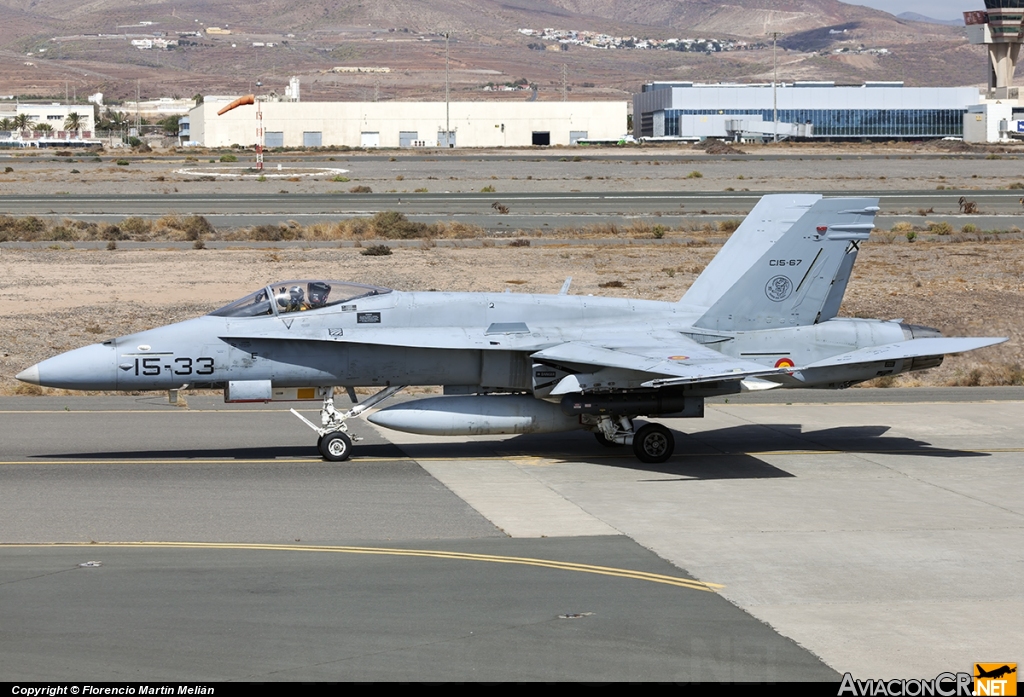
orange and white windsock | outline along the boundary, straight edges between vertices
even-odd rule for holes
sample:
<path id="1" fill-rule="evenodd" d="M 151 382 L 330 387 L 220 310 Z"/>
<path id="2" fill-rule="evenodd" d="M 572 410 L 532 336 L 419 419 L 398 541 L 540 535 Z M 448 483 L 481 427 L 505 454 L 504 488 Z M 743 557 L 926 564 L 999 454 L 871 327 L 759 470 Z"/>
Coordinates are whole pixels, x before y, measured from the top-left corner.
<path id="1" fill-rule="evenodd" d="M 250 105 L 255 103 L 255 95 L 251 94 L 240 97 L 218 111 L 217 116 L 221 115 L 237 107 L 245 105 Z"/>

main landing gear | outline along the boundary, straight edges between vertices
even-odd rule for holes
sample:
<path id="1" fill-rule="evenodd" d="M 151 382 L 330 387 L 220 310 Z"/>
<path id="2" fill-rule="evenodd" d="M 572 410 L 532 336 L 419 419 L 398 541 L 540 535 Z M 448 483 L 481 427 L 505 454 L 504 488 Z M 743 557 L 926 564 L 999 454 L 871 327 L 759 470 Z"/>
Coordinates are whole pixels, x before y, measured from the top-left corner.
<path id="1" fill-rule="evenodd" d="M 674 451 L 674 437 L 671 431 L 663 425 L 655 423 L 647 423 L 636 430 L 631 418 L 624 416 L 615 417 L 601 416 L 596 424 L 595 437 L 600 444 L 606 447 L 614 447 L 626 445 L 632 445 L 635 456 L 644 463 L 660 463 L 669 459 Z"/>
<path id="2" fill-rule="evenodd" d="M 357 436 L 348 434 L 347 420 L 359 415 L 368 409 L 396 394 L 406 386 L 388 386 L 345 412 L 338 412 L 334 405 L 334 388 L 328 388 L 321 411 L 321 426 L 316 425 L 304 417 L 295 409 L 291 409 L 292 413 L 320 435 L 317 442 L 318 451 L 326 461 L 336 462 L 348 460 L 352 455 L 353 441 L 362 440 Z M 350 391 L 350 397 L 354 398 L 354 391 Z"/>

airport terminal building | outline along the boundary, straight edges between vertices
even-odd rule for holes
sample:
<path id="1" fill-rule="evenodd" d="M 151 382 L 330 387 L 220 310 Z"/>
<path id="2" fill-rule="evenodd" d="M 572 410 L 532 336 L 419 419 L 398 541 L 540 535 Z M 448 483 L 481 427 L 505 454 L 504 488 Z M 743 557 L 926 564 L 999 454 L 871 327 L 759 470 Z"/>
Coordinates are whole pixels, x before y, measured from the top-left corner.
<path id="1" fill-rule="evenodd" d="M 627 101 L 579 102 L 496 101 L 484 102 L 328 102 L 260 101 L 266 147 L 316 147 L 320 146 L 379 147 L 518 147 L 534 145 L 568 145 L 584 139 L 619 139 L 627 130 Z M 256 138 L 256 106 L 242 106 L 218 116 L 217 112 L 236 98 L 209 96 L 189 113 L 189 140 L 207 147 L 253 146 Z"/>
<path id="2" fill-rule="evenodd" d="M 655 82 L 644 85 L 641 92 L 633 96 L 634 135 L 638 138 L 692 139 L 716 138 L 738 140 L 772 138 L 776 132 L 780 138 L 835 139 L 910 139 L 960 137 L 964 132 L 964 117 L 969 108 L 981 103 L 981 95 L 975 87 L 904 87 L 902 83 L 878 82 L 855 86 L 838 86 L 830 82 L 804 82 L 748 85 L 732 84 L 704 84 L 685 82 Z M 772 110 L 777 110 L 777 126 Z"/>

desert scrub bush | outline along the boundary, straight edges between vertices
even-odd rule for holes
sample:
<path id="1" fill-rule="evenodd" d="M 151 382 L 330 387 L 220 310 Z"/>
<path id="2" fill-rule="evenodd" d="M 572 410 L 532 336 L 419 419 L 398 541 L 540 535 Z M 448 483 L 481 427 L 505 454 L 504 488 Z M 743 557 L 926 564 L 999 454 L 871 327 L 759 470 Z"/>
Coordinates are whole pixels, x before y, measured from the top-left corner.
<path id="1" fill-rule="evenodd" d="M 420 188 L 416 188 L 413 193 L 427 193 L 428 189 L 426 187 L 422 187 Z"/>
<path id="2" fill-rule="evenodd" d="M 392 255 L 393 252 L 389 246 L 384 244 L 380 244 L 376 245 L 372 245 L 363 249 L 360 254 L 364 256 L 385 256 Z"/>
<path id="3" fill-rule="evenodd" d="M 349 193 L 372 193 L 372 189 L 368 186 L 362 185 L 357 185 L 349 189 Z"/>
<path id="4" fill-rule="evenodd" d="M 374 215 L 370 220 L 369 224 L 376 236 L 387 239 L 408 239 L 421 238 L 430 236 L 430 227 L 426 223 L 409 221 L 404 214 L 394 211 L 383 211 Z"/>
<path id="5" fill-rule="evenodd" d="M 702 178 L 703 174 L 698 170 L 694 170 L 686 175 L 686 178 L 693 179 Z"/>
<path id="6" fill-rule="evenodd" d="M 599 283 L 599 288 L 625 288 L 625 283 L 620 280 L 611 280 L 603 283 Z"/>
<path id="7" fill-rule="evenodd" d="M 961 232 L 965 234 L 972 234 L 977 233 L 979 229 L 976 224 L 968 223 L 961 227 Z"/>
<path id="8" fill-rule="evenodd" d="M 510 247 L 529 247 L 531 243 L 529 239 L 520 238 L 511 241 L 508 245 Z"/>
<path id="9" fill-rule="evenodd" d="M 1019 363 L 984 363 L 972 368 L 967 372 L 959 371 L 945 384 L 955 387 L 995 387 L 1005 385 L 1024 385 L 1024 372 Z"/>
<path id="10" fill-rule="evenodd" d="M 119 226 L 107 224 L 103 224 L 98 230 L 100 239 L 111 241 L 123 240 L 127 239 L 127 235 L 123 232 Z"/>
<path id="11" fill-rule="evenodd" d="M 1007 188 L 1008 189 L 1012 190 L 1017 189 L 1024 189 L 1024 182 L 1015 182 L 1008 185 Z"/>
<path id="12" fill-rule="evenodd" d="M 317 222 L 311 224 L 305 228 L 302 234 L 302 239 L 315 240 L 332 240 L 347 237 L 344 223 Z"/>
<path id="13" fill-rule="evenodd" d="M 47 229 L 46 222 L 34 216 L 28 216 L 19 218 L 0 214 L 0 241 L 30 241 L 38 239 Z"/>
<path id="14" fill-rule="evenodd" d="M 730 219 L 717 222 L 717 228 L 719 232 L 728 233 L 734 232 L 743 221 L 739 219 Z"/>
<path id="15" fill-rule="evenodd" d="M 185 234 L 187 240 L 194 241 L 202 238 L 203 236 L 215 233 L 215 229 L 204 216 L 194 215 L 184 219 L 181 229 Z"/>
<path id="16" fill-rule="evenodd" d="M 77 232 L 73 229 L 63 225 L 59 225 L 51 229 L 46 236 L 49 240 L 56 241 L 64 241 L 68 242 L 78 240 L 79 237 Z"/>
<path id="17" fill-rule="evenodd" d="M 926 223 L 929 232 L 938 235 L 950 235 L 953 231 L 952 226 L 947 221 L 935 222 L 930 221 Z"/>
<path id="18" fill-rule="evenodd" d="M 898 234 L 904 234 L 914 230 L 914 226 L 908 222 L 897 222 L 891 227 L 891 232 Z"/>
<path id="19" fill-rule="evenodd" d="M 492 193 L 496 192 L 496 188 L 492 185 L 488 185 L 483 187 L 480 191 L 482 193 Z"/>
<path id="20" fill-rule="evenodd" d="M 893 375 L 887 375 L 875 379 L 867 383 L 870 386 L 878 388 L 890 388 L 895 386 L 897 381 L 897 376 Z"/>
<path id="21" fill-rule="evenodd" d="M 917 238 L 918 234 L 915 230 L 911 230 L 905 233 L 906 238 L 908 242 L 914 242 Z"/>
<path id="22" fill-rule="evenodd" d="M 10 173 L 14 172 L 14 168 L 10 166 L 5 166 L 4 171 L 4 173 Z"/>
<path id="23" fill-rule="evenodd" d="M 652 237 L 655 239 L 660 239 L 664 238 L 666 232 L 666 228 L 661 225 L 655 225 L 652 229 Z"/>
<path id="24" fill-rule="evenodd" d="M 128 166 L 130 163 L 130 161 L 126 159 L 121 158 L 121 159 L 116 160 L 115 164 L 118 166 Z"/>
<path id="25" fill-rule="evenodd" d="M 334 182 L 345 183 L 350 182 L 349 178 L 342 175 L 337 175 L 330 180 Z"/>
<path id="26" fill-rule="evenodd" d="M 456 221 L 440 221 L 433 226 L 436 232 L 436 236 L 449 238 L 462 239 L 485 237 L 487 234 L 486 230 L 479 226 Z"/>
<path id="27" fill-rule="evenodd" d="M 132 239 L 143 239 L 148 235 L 152 228 L 152 224 L 149 220 L 136 216 L 132 216 L 122 220 L 119 227 Z"/>
<path id="28" fill-rule="evenodd" d="M 230 154 L 225 154 L 221 155 L 219 159 L 221 163 L 226 163 L 237 162 L 238 160 L 237 156 Z"/>
<path id="29" fill-rule="evenodd" d="M 300 235 L 299 231 L 282 224 L 278 225 L 273 225 L 268 224 L 255 226 L 249 230 L 247 237 L 252 240 L 259 241 L 278 241 L 299 239 Z"/>

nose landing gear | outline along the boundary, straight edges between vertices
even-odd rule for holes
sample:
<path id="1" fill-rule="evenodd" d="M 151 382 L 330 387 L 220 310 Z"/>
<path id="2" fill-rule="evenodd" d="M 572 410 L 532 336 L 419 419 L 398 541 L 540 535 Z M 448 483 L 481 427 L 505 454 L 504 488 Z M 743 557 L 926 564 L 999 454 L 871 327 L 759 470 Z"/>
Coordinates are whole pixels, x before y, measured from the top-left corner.
<path id="1" fill-rule="evenodd" d="M 357 435 L 348 433 L 347 420 L 359 415 L 379 403 L 393 396 L 403 389 L 405 385 L 387 387 L 344 412 L 337 411 L 333 401 L 334 387 L 328 388 L 321 411 L 321 426 L 317 426 L 294 409 L 289 411 L 319 434 L 317 449 L 326 461 L 339 462 L 348 460 L 352 455 L 353 441 L 362 440 Z"/>

